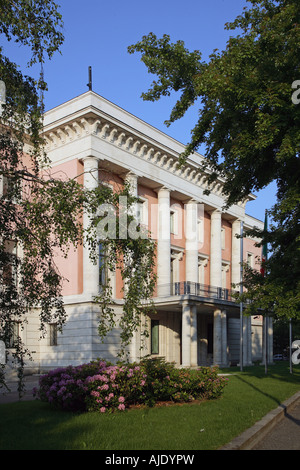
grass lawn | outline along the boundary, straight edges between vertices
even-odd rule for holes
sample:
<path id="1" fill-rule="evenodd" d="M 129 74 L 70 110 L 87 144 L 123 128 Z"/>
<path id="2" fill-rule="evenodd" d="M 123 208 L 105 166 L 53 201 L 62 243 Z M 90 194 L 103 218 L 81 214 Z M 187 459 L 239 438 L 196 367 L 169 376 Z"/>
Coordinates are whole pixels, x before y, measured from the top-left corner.
<path id="1" fill-rule="evenodd" d="M 0 405 L 0 450 L 169 450 L 213 450 L 217 449 L 245 430 L 300 389 L 300 365 L 293 366 L 293 374 L 290 374 L 288 362 L 281 362 L 269 367 L 267 376 L 263 367 L 248 367 L 241 373 L 237 367 L 222 371 L 230 373 L 222 398 L 200 403 L 137 409 L 111 414 L 91 413 L 77 414 L 52 410 L 48 405 L 38 401 L 13 403 Z"/>

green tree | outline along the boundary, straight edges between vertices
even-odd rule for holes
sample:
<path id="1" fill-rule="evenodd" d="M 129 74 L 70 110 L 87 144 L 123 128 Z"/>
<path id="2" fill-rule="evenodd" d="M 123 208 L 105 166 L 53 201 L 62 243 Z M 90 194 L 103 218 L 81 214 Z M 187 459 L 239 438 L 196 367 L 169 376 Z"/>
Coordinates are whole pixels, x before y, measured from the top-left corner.
<path id="1" fill-rule="evenodd" d="M 289 336 L 290 334 L 290 324 L 289 320 L 284 318 L 276 319 L 273 324 L 273 334 L 274 354 L 278 353 L 281 354 L 285 353 L 288 355 L 290 340 Z M 300 321 L 292 321 L 292 342 L 300 338 Z"/>
<path id="2" fill-rule="evenodd" d="M 159 39 L 152 33 L 143 37 L 141 41 L 129 47 L 129 53 L 139 52 L 149 72 L 158 76 L 147 92 L 142 95 L 143 99 L 155 101 L 176 91 L 180 95 L 171 112 L 167 125 L 182 117 L 192 104 L 199 102 L 199 118 L 191 132 L 191 140 L 181 158 L 182 162 L 201 145 L 205 147 L 203 169 L 208 171 L 208 183 L 212 183 L 219 174 L 225 178 L 224 191 L 228 206 L 243 200 L 252 192 L 260 190 L 273 181 L 277 184 L 277 201 L 269 211 L 272 222 L 267 231 L 253 231 L 249 234 L 262 237 L 262 244 L 268 243 L 272 254 L 266 264 L 267 276 L 263 278 L 260 274 L 248 270 L 244 280 L 249 292 L 244 295 L 253 301 L 249 310 L 271 310 L 278 316 L 299 317 L 300 295 L 300 235 L 299 226 L 300 204 L 300 170 L 299 153 L 300 131 L 300 107 L 295 89 L 300 78 L 300 5 L 298 0 L 248 0 L 250 5 L 231 23 L 226 25 L 227 30 L 238 31 L 228 41 L 224 51 L 213 50 L 207 62 L 202 61 L 200 51 L 187 51 L 182 41 L 171 43 L 168 34 Z"/>
<path id="3" fill-rule="evenodd" d="M 42 65 L 46 59 L 51 59 L 54 53 L 59 51 L 64 39 L 62 32 L 62 19 L 57 6 L 52 0 L 0 0 L 0 33 L 9 41 L 14 41 L 30 50 L 29 67 L 36 64 L 41 66 L 41 74 L 38 80 L 24 75 L 4 53 L 4 47 L 0 46 L 0 105 L 0 271 L 1 275 L 0 292 L 0 339 L 14 347 L 14 356 L 22 379 L 24 360 L 30 353 L 17 335 L 13 342 L 16 322 L 21 329 L 32 310 L 38 308 L 42 336 L 48 323 L 56 323 L 60 328 L 64 325 L 66 318 L 62 294 L 62 277 L 56 266 L 54 253 L 60 250 L 63 256 L 67 256 L 70 247 L 77 247 L 86 237 L 92 259 L 98 257 L 97 226 L 99 219 L 97 208 L 103 203 L 110 203 L 118 215 L 120 209 L 117 196 L 126 196 L 129 206 L 135 203 L 126 184 L 117 195 L 101 184 L 95 191 L 87 191 L 74 179 L 57 179 L 52 176 L 48 158 L 44 151 L 42 134 L 43 126 L 43 93 L 47 88 L 43 75 Z M 111 270 L 119 268 L 129 287 L 124 300 L 124 314 L 122 343 L 127 344 L 141 316 L 141 311 L 149 309 L 149 301 L 141 306 L 142 300 L 150 298 L 154 287 L 153 264 L 155 245 L 149 238 L 143 236 L 134 243 L 130 238 L 120 240 L 104 237 L 103 243 L 110 255 L 106 260 Z M 100 333 L 102 338 L 113 325 L 111 309 L 111 293 L 105 285 L 98 299 L 102 313 Z M 90 224 L 85 234 L 81 222 L 84 210 L 90 214 Z M 125 267 L 117 260 L 123 256 L 131 260 Z"/>

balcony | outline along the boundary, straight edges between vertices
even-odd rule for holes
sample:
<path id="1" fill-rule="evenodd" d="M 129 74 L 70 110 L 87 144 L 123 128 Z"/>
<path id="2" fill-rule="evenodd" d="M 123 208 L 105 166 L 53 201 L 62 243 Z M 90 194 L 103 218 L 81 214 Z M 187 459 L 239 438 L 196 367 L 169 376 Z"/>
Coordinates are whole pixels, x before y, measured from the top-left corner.
<path id="1" fill-rule="evenodd" d="M 232 302 L 234 303 L 236 302 L 233 296 L 233 292 L 229 289 L 187 281 L 180 282 L 176 282 L 172 284 L 168 284 L 157 286 L 154 296 L 158 298 L 162 297 L 171 296 L 184 296 L 188 295 L 197 297 L 201 298 Z"/>

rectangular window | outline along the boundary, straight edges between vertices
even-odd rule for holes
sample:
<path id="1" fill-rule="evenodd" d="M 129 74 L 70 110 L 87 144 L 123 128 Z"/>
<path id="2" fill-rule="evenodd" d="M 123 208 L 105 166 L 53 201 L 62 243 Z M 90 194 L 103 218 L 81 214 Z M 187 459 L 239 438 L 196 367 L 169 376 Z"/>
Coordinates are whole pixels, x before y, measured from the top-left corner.
<path id="1" fill-rule="evenodd" d="M 2 261 L 4 266 L 2 270 L 2 277 L 4 285 L 9 286 L 13 285 L 17 287 L 17 280 L 18 282 L 17 273 L 17 244 L 12 241 L 5 241 L 4 246 L 3 260 Z"/>
<path id="2" fill-rule="evenodd" d="M 104 246 L 101 244 L 99 244 L 99 285 L 102 286 L 106 286 L 106 284 L 108 280 L 108 269 L 106 261 L 106 254 Z"/>
<path id="3" fill-rule="evenodd" d="M 3 197 L 4 199 L 8 199 L 8 198 L 12 200 L 12 202 L 17 202 L 17 198 L 21 195 L 17 195 L 19 191 L 18 190 L 19 188 L 16 182 L 9 178 L 3 175 L 0 175 L 0 197 Z"/>
<path id="4" fill-rule="evenodd" d="M 12 324 L 9 341 L 7 347 L 10 348 L 15 348 L 20 334 L 20 326 L 19 322 L 13 322 Z"/>
<path id="5" fill-rule="evenodd" d="M 142 224 L 143 222 L 144 215 L 143 212 L 143 204 L 142 202 L 138 202 L 136 205 L 136 209 L 137 219 L 138 224 Z"/>
<path id="6" fill-rule="evenodd" d="M 57 346 L 57 324 L 54 323 L 49 325 L 50 327 L 50 346 Z"/>
<path id="7" fill-rule="evenodd" d="M 178 233 L 178 212 L 175 210 L 171 210 L 170 213 L 170 232 L 175 235 L 179 234 Z"/>
<path id="8" fill-rule="evenodd" d="M 202 244 L 204 243 L 204 224 L 203 219 L 198 219 L 197 223 L 198 237 L 198 242 Z"/>
<path id="9" fill-rule="evenodd" d="M 222 250 L 225 250 L 225 229 L 223 228 L 221 228 L 221 244 Z"/>
<path id="10" fill-rule="evenodd" d="M 209 354 L 213 354 L 213 324 L 209 324 L 211 323 L 207 324 L 207 353 Z"/>
<path id="11" fill-rule="evenodd" d="M 151 320 L 151 354 L 158 354 L 159 352 L 159 321 L 157 320 Z"/>
<path id="12" fill-rule="evenodd" d="M 148 227 L 148 200 L 140 197 L 138 202 L 136 204 L 136 215 L 138 224 L 139 224 L 142 226 Z"/>
<path id="13" fill-rule="evenodd" d="M 7 196 L 7 195 L 9 188 L 9 181 L 6 176 L 3 176 L 3 174 L 0 178 L 0 196 Z"/>
<path id="14" fill-rule="evenodd" d="M 253 254 L 248 252 L 247 255 L 247 265 L 251 268 L 253 268 Z"/>

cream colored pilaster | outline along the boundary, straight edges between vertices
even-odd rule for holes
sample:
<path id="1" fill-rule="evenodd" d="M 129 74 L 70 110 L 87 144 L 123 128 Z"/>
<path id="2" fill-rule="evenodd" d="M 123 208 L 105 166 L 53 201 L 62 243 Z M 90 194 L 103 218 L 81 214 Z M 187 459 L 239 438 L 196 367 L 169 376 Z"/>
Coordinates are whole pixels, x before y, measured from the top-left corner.
<path id="1" fill-rule="evenodd" d="M 232 226 L 232 253 L 231 274 L 231 278 L 232 284 L 234 284 L 238 285 L 240 282 L 240 252 L 241 242 L 240 238 L 236 238 L 238 237 L 236 236 L 241 234 L 241 221 L 238 219 L 233 221 Z M 238 287 L 235 289 L 238 290 Z"/>
<path id="2" fill-rule="evenodd" d="M 216 309 L 214 312 L 213 334 L 213 361 L 214 365 L 221 365 L 222 361 L 222 320 L 221 318 L 222 312 L 220 309 Z"/>
<path id="3" fill-rule="evenodd" d="M 192 304 L 191 309 L 191 366 L 197 366 L 198 364 L 198 341 L 197 336 L 198 338 L 197 329 L 197 306 Z"/>
<path id="4" fill-rule="evenodd" d="M 222 337 L 221 341 L 222 355 L 222 366 L 225 367 L 229 366 L 228 355 L 228 350 L 227 329 L 227 314 L 226 310 L 222 310 L 221 315 L 221 337 Z"/>
<path id="5" fill-rule="evenodd" d="M 170 295 L 170 283 L 171 279 L 170 260 L 171 253 L 170 232 L 170 190 L 166 188 L 161 188 L 158 192 L 158 227 L 157 250 L 157 267 L 158 283 L 157 288 L 159 296 Z"/>
<path id="6" fill-rule="evenodd" d="M 210 263 L 210 285 L 216 287 L 222 287 L 222 256 L 221 233 L 221 210 L 216 210 L 211 213 L 211 240 Z"/>
<path id="7" fill-rule="evenodd" d="M 99 265 L 96 261 L 95 265 L 90 258 L 89 250 L 88 247 L 84 246 L 83 251 L 83 284 L 84 294 L 97 295 L 99 291 Z M 98 165 L 98 159 L 95 157 L 87 157 L 83 159 L 84 169 L 84 188 L 87 190 L 92 190 L 98 187 L 98 173 L 99 172 Z M 84 212 L 83 221 L 83 225 L 85 229 L 89 226 L 90 218 L 88 214 Z"/>
<path id="8" fill-rule="evenodd" d="M 195 283 L 199 282 L 198 279 L 198 216 L 198 206 L 195 201 L 191 201 L 185 205 L 185 224 L 186 256 L 186 281 Z"/>
<path id="9" fill-rule="evenodd" d="M 181 339 L 182 349 L 182 366 L 187 367 L 193 366 L 197 366 L 198 362 L 198 343 L 197 336 L 198 338 L 197 329 L 197 306 L 186 301 L 182 306 L 182 335 Z"/>
<path id="10" fill-rule="evenodd" d="M 182 366 L 189 367 L 191 364 L 191 307 L 188 302 L 184 302 L 182 308 Z"/>
<path id="11" fill-rule="evenodd" d="M 140 336 L 140 328 L 139 330 L 134 331 L 131 343 L 130 353 L 132 362 L 138 361 L 139 357 L 139 344 L 141 339 Z M 130 192 L 133 197 L 138 197 L 138 176 L 131 172 L 126 175 L 125 181 L 129 184 L 130 188 Z M 135 218 L 134 227 L 129 231 L 128 235 L 129 237 L 133 235 L 135 236 L 136 231 L 137 211 L 137 205 L 135 202 L 130 208 L 131 215 Z M 126 292 L 126 285 L 125 290 Z"/>
<path id="12" fill-rule="evenodd" d="M 132 196 L 137 198 L 138 196 L 138 176 L 135 174 L 131 172 L 127 174 L 125 179 L 128 184 L 129 184 L 130 188 L 130 192 Z M 134 203 L 131 209 L 132 209 L 132 213 L 136 218 L 136 213 L 137 205 L 135 204 Z"/>

